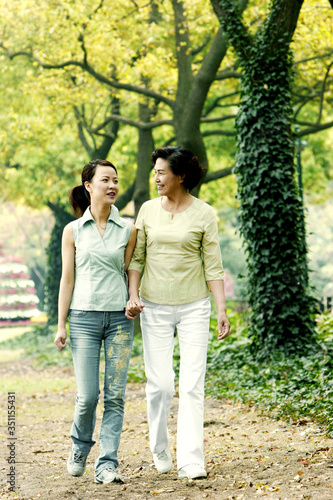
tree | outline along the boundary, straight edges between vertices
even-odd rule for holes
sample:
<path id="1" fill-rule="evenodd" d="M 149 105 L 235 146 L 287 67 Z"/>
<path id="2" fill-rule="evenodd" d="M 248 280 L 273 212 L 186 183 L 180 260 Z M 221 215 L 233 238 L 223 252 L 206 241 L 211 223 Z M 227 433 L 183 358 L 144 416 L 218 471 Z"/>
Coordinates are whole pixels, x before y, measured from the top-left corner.
<path id="1" fill-rule="evenodd" d="M 22 61 L 22 55 L 33 63 L 30 92 L 42 93 L 49 109 L 57 105 L 53 121 L 58 134 L 51 136 L 69 144 L 76 141 L 73 132 L 75 122 L 80 143 L 61 149 L 62 154 L 69 149 L 79 153 L 79 157 L 106 157 L 123 140 L 129 126 L 137 131 L 135 159 L 137 170 L 125 166 L 127 189 L 117 200 L 117 207 L 122 208 L 134 198 L 136 213 L 142 202 L 149 198 L 149 173 L 151 168 L 149 154 L 153 146 L 177 142 L 194 150 L 206 171 L 204 185 L 232 173 L 232 160 L 216 156 L 215 170 L 209 169 L 207 146 L 212 137 L 235 137 L 233 125 L 227 129 L 222 124 L 233 122 L 238 104 L 239 94 L 238 83 L 241 73 L 233 53 L 227 52 L 228 44 L 223 28 L 219 26 L 208 3 L 198 0 L 185 2 L 173 0 L 127 3 L 108 0 L 80 2 L 64 0 L 45 4 L 41 10 L 30 0 L 22 0 L 19 5 L 8 1 L 4 18 L 2 52 L 13 64 Z M 61 163 L 52 150 L 49 161 L 36 162 L 44 171 L 49 183 L 46 190 L 43 174 L 43 199 L 60 208 L 65 199 L 65 189 L 60 190 L 51 181 L 52 177 L 59 179 L 59 186 L 72 185 L 71 179 L 76 177 L 83 162 L 68 162 L 67 155 Z M 19 162 L 13 161 L 18 167 L 11 176 L 12 184 L 32 173 L 32 162 L 27 162 L 22 152 Z M 242 0 L 239 4 L 241 10 L 245 9 L 247 2 Z M 32 185 L 38 183 L 38 176 L 34 172 Z"/>
<path id="2" fill-rule="evenodd" d="M 80 139 L 89 156 L 95 156 L 95 151 L 90 147 L 96 135 L 109 136 L 107 129 L 111 124 L 120 123 L 135 127 L 140 132 L 147 132 L 166 125 L 174 129 L 174 136 L 170 135 L 166 142 L 175 141 L 193 149 L 206 169 L 208 165 L 207 154 L 200 128 L 200 123 L 211 123 L 234 118 L 234 114 L 220 117 L 208 117 L 219 104 L 211 105 L 207 112 L 203 111 L 207 95 L 226 52 L 227 46 L 219 43 L 223 36 L 222 30 L 213 29 L 214 40 L 204 23 L 196 33 L 191 33 L 183 2 L 171 1 L 171 11 L 162 8 L 159 2 L 152 2 L 148 5 L 140 4 L 134 12 L 131 6 L 112 5 L 123 25 L 119 27 L 112 18 L 113 43 L 120 46 L 120 55 L 110 57 L 112 64 L 105 64 L 107 58 L 98 46 L 102 39 L 97 37 L 96 29 L 101 35 L 110 20 L 110 11 L 102 0 L 96 8 L 91 1 L 86 8 L 70 5 L 64 0 L 57 5 L 57 9 L 52 8 L 52 28 L 48 29 L 48 10 L 35 13 L 32 6 L 27 6 L 36 24 L 44 23 L 41 36 L 27 34 L 27 45 L 18 49 L 19 39 L 14 36 L 9 37 L 0 45 L 12 61 L 19 56 L 28 56 L 40 69 L 45 84 L 45 70 L 51 74 L 51 82 L 60 71 L 64 81 L 84 97 L 87 93 L 82 91 L 82 84 L 93 86 L 97 84 L 118 98 L 118 114 L 104 107 L 103 113 L 95 114 L 94 124 L 87 118 L 88 106 L 76 104 L 77 97 L 71 92 L 75 115 L 78 122 Z M 144 105 L 155 111 L 149 118 L 155 115 L 157 119 L 142 121 L 140 106 L 137 120 L 120 114 L 119 109 L 121 103 L 129 94 L 144 101 Z M 231 69 L 224 74 L 220 73 L 217 79 L 238 78 L 238 72 Z M 197 17 L 202 9 L 201 2 L 193 2 L 191 14 Z M 232 173 L 229 166 L 213 176 L 212 180 Z M 170 20 L 174 22 L 175 35 L 164 29 L 170 25 Z M 124 41 L 125 28 L 131 29 L 132 38 Z M 60 32 L 66 41 L 66 47 L 60 47 Z M 146 168 L 149 172 L 150 165 L 147 157 Z M 52 31 L 51 39 L 45 36 Z M 146 198 L 149 190 L 146 181 Z M 169 49 L 174 45 L 173 55 Z M 66 57 L 70 51 L 73 58 Z M 207 6 L 203 11 L 207 17 Z M 225 133 L 234 135 L 233 130 Z M 16 17 L 14 33 L 18 22 Z M 132 22 L 135 15 L 137 23 Z M 129 188 L 133 195 L 132 184 Z M 206 182 L 211 180 L 208 175 Z M 95 149 L 100 152 L 101 147 Z"/>
<path id="3" fill-rule="evenodd" d="M 314 339 L 313 301 L 308 293 L 307 251 L 305 243 L 303 207 L 295 183 L 293 138 L 291 128 L 291 68 L 290 45 L 303 1 L 274 0 L 262 26 L 254 36 L 250 35 L 234 5 L 228 0 L 210 0 L 238 56 L 242 70 L 241 84 L 242 88 L 241 104 L 236 122 L 238 147 L 236 173 L 238 184 L 241 231 L 246 244 L 249 278 L 248 293 L 251 310 L 252 335 L 256 351 L 262 357 L 270 357 L 274 350 L 282 346 L 284 350 L 305 352 Z"/>
<path id="4" fill-rule="evenodd" d="M 154 134 L 155 144 L 178 142 L 194 150 L 207 172 L 204 184 L 231 174 L 231 166 L 208 171 L 209 166 L 206 142 L 207 137 L 234 136 L 233 126 L 225 130 L 223 123 L 233 123 L 238 103 L 238 82 L 240 75 L 237 62 L 232 53 L 227 54 L 228 44 L 222 28 L 218 26 L 206 3 L 199 0 L 187 2 L 173 0 L 144 2 L 124 4 L 110 0 L 79 2 L 64 0 L 36 9 L 33 3 L 24 1 L 18 6 L 11 3 L 6 6 L 4 35 L 1 47 L 13 62 L 26 55 L 35 64 L 35 80 L 54 103 L 55 93 L 62 93 L 57 102 L 57 112 L 61 101 L 62 116 L 68 124 L 69 116 L 75 116 L 81 143 L 89 157 L 106 157 L 119 137 L 119 127 L 132 126 L 138 131 L 138 143 L 146 136 Z M 321 111 L 325 109 L 330 80 L 329 68 L 325 68 L 326 76 L 322 86 L 316 70 L 311 83 L 302 79 L 302 86 L 296 94 L 295 120 L 299 117 L 302 124 L 300 136 L 332 126 L 333 122 L 322 123 L 323 113 L 312 123 L 304 120 L 303 112 L 306 105 L 321 97 Z M 120 209 L 134 196 L 137 210 L 144 199 L 149 197 L 148 177 L 150 164 L 148 155 L 142 168 L 142 148 L 136 163 L 141 163 L 137 176 L 129 183 L 127 192 L 117 201 Z M 255 26 L 261 20 L 263 6 L 245 11 L 250 23 Z M 318 58 L 311 51 L 304 61 L 297 61 L 298 68 L 303 67 L 307 60 Z M 240 9 L 244 11 L 247 1 L 240 0 Z M 142 105 L 151 111 L 144 118 Z M 218 114 L 221 109 L 232 109 L 229 113 Z M 320 49 L 327 50 L 325 46 L 326 35 Z M 210 128 L 215 123 L 220 125 L 219 129 Z M 35 29 L 29 28 L 33 22 Z"/>

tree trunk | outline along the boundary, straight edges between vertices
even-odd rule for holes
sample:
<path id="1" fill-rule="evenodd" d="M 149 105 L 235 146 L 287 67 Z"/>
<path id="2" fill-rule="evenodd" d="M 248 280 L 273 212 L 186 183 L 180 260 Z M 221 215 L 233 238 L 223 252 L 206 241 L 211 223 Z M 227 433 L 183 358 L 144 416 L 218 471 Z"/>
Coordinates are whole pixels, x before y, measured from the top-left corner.
<path id="1" fill-rule="evenodd" d="M 135 218 L 142 204 L 150 199 L 149 179 L 150 175 L 151 167 L 150 157 L 153 150 L 153 142 L 152 131 L 151 129 L 147 130 L 139 129 L 138 136 L 137 170 L 136 175 L 135 188 L 133 198 L 135 205 Z M 151 110 L 148 104 L 144 103 L 139 103 L 139 120 L 143 122 L 149 122 L 151 117 Z"/>
<path id="2" fill-rule="evenodd" d="M 302 2 L 293 2 L 289 0 L 275 0 L 262 30 L 258 32 L 255 38 L 251 39 L 242 23 L 238 12 L 228 0 L 211 0 L 238 55 L 243 69 L 242 83 L 242 101 L 236 122 L 238 151 L 235 172 L 237 176 L 241 231 L 245 239 L 249 274 L 248 295 L 251 314 L 252 335 L 254 350 L 259 357 L 269 358 L 276 349 L 305 352 L 314 341 L 314 323 L 311 315 L 314 303 L 307 290 L 308 277 L 307 254 L 305 245 L 303 208 L 295 182 L 294 147 L 291 129 L 290 91 L 291 75 L 291 63 L 289 55 L 289 46 Z"/>

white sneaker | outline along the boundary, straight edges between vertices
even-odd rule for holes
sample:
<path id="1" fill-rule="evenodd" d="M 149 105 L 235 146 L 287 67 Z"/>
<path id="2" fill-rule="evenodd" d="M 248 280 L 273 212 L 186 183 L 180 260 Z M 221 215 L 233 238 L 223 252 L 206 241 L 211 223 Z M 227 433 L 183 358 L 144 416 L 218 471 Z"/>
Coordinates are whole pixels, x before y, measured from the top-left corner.
<path id="1" fill-rule="evenodd" d="M 67 462 L 67 470 L 70 475 L 75 476 L 81 476 L 84 474 L 86 466 L 87 455 L 85 454 L 76 453 L 72 450 Z"/>
<path id="2" fill-rule="evenodd" d="M 98 484 L 107 484 L 113 482 L 119 483 L 123 483 L 124 481 L 121 475 L 115 469 L 110 467 L 111 468 L 106 468 L 102 470 L 99 474 L 95 476 L 95 478 L 94 482 Z"/>
<path id="3" fill-rule="evenodd" d="M 196 479 L 201 478 L 205 478 L 207 477 L 207 473 L 205 469 L 201 466 L 198 464 L 189 464 L 189 465 L 182 467 L 178 472 L 178 476 L 181 480 L 183 478 Z"/>
<path id="4" fill-rule="evenodd" d="M 172 458 L 170 452 L 168 448 L 159 453 L 153 454 L 153 458 L 156 469 L 161 473 L 166 473 L 170 471 L 172 467 Z"/>

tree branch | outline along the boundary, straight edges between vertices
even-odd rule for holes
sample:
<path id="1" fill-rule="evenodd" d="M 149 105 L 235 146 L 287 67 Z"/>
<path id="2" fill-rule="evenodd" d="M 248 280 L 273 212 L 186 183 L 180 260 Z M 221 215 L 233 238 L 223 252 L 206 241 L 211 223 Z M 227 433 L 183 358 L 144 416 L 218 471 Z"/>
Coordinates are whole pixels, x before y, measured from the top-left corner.
<path id="1" fill-rule="evenodd" d="M 77 123 L 79 137 L 80 141 L 87 153 L 89 157 L 92 157 L 93 151 L 85 135 L 84 130 L 83 123 L 82 125 L 81 115 L 76 105 L 73 108 Z"/>
<path id="2" fill-rule="evenodd" d="M 25 51 L 23 50 L 12 53 L 2 44 L 0 44 L 0 48 L 2 48 L 10 59 L 20 56 L 24 56 L 36 61 L 39 65 L 45 69 L 64 69 L 68 67 L 74 66 L 78 67 L 92 76 L 98 81 L 105 84 L 110 87 L 119 89 L 150 97 L 158 101 L 163 102 L 173 109 L 174 106 L 174 101 L 150 89 L 134 85 L 122 83 L 114 79 L 111 80 L 95 70 L 89 63 L 72 60 L 65 61 L 57 64 L 52 64 L 46 63 L 34 56 L 32 52 Z"/>
<path id="3" fill-rule="evenodd" d="M 116 205 L 119 210 L 122 210 L 133 198 L 136 182 L 134 181 L 131 186 L 129 186 L 125 192 L 124 192 L 117 198 Z"/>
<path id="4" fill-rule="evenodd" d="M 173 121 L 165 119 L 166 120 L 158 120 L 154 122 L 140 122 L 118 115 L 111 114 L 106 118 L 104 122 L 97 127 L 89 129 L 91 133 L 97 133 L 105 127 L 109 123 L 112 121 L 117 121 L 136 128 L 142 130 L 150 130 L 157 127 L 164 125 L 173 125 Z"/>
<path id="5" fill-rule="evenodd" d="M 294 34 L 301 8 L 303 4 L 304 0 L 283 0 L 278 3 L 276 0 L 274 0 L 272 6 L 268 22 L 264 28 L 263 38 L 267 45 L 266 53 L 276 53 L 282 47 L 290 43 Z"/>
<path id="6" fill-rule="evenodd" d="M 318 115 L 317 124 L 320 124 L 321 119 L 322 115 L 323 106 L 324 98 L 326 83 L 328 79 L 329 75 L 329 73 L 333 65 L 333 60 L 329 65 L 325 74 L 325 76 L 321 87 L 320 94 L 320 99 L 319 110 Z"/>
<path id="7" fill-rule="evenodd" d="M 232 115 L 228 115 L 216 117 L 205 117 L 201 118 L 201 123 L 211 123 L 225 121 L 231 119 L 235 119 L 237 115 L 233 114 Z"/>
<path id="8" fill-rule="evenodd" d="M 310 124 L 307 122 L 297 121 L 296 120 L 295 125 L 306 125 L 304 126 L 311 125 L 308 128 L 301 130 L 298 135 L 300 136 L 304 136 L 313 134 L 330 128 L 333 127 L 333 121 L 323 124 Z"/>
<path id="9" fill-rule="evenodd" d="M 240 92 L 234 92 L 232 93 L 223 95 L 223 96 L 218 97 L 215 99 L 214 100 L 212 104 L 210 104 L 203 114 L 203 116 L 208 116 L 212 111 L 218 107 L 224 108 L 223 107 L 237 106 L 238 105 L 234 103 L 223 105 L 220 104 L 220 101 L 226 99 L 230 97 L 234 97 L 235 96 L 240 95 Z"/>
<path id="10" fill-rule="evenodd" d="M 230 78 L 241 78 L 242 74 L 241 72 L 233 70 L 224 70 L 217 73 L 214 80 L 218 81 Z"/>
<path id="11" fill-rule="evenodd" d="M 232 26 L 236 26 L 236 29 L 227 34 L 230 42 L 243 60 L 248 60 L 248 50 L 251 45 L 253 45 L 253 41 L 241 19 L 241 14 L 236 3 L 229 0 L 211 0 L 214 11 L 221 24 L 227 29 L 230 24 L 229 19 L 233 20 Z M 247 2 L 243 1 L 240 8 L 244 10 Z"/>
<path id="12" fill-rule="evenodd" d="M 202 133 L 202 136 L 205 137 L 216 135 L 220 135 L 230 137 L 234 137 L 237 135 L 236 132 L 230 131 L 226 131 L 218 129 L 214 130 L 208 131 L 206 131 Z"/>
<path id="13" fill-rule="evenodd" d="M 195 49 L 191 49 L 191 55 L 192 57 L 198 54 L 207 46 L 211 39 L 211 38 L 210 34 L 206 39 L 200 46 Z"/>
<path id="14" fill-rule="evenodd" d="M 215 171 L 211 171 L 207 173 L 203 180 L 202 184 L 206 184 L 212 181 L 214 181 L 223 178 L 232 174 L 233 172 L 234 167 L 226 167 L 226 168 Z"/>
<path id="15" fill-rule="evenodd" d="M 303 59 L 296 61 L 293 62 L 294 66 L 305 63 L 311 61 L 321 59 L 326 57 L 330 57 L 333 53 L 333 51 L 329 51 L 329 52 L 311 57 Z"/>

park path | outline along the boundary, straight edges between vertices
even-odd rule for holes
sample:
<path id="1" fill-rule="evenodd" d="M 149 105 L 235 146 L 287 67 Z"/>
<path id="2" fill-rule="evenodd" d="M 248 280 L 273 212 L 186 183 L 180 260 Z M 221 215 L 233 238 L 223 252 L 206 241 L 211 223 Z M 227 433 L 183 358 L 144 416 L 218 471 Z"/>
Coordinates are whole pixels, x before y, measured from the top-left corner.
<path id="1" fill-rule="evenodd" d="M 1 437 L 5 445 L 8 441 L 7 424 L 5 415 L 8 391 L 16 393 L 15 494 L 8 492 L 6 477 L 9 471 L 8 448 L 2 445 L 0 498 L 23 500 L 47 498 L 58 500 L 147 499 L 189 500 L 194 499 L 232 499 L 243 500 L 260 498 L 277 500 L 308 499 L 324 500 L 333 498 L 333 440 L 325 437 L 317 425 L 305 421 L 292 425 L 265 417 L 253 408 L 224 401 L 207 399 L 205 418 L 205 452 L 208 478 L 204 480 L 178 480 L 175 465 L 170 473 L 161 475 L 153 467 L 149 444 L 144 388 L 143 384 L 128 384 L 125 416 L 119 455 L 120 463 L 119 468 L 125 479 L 125 484 L 95 485 L 93 481 L 93 464 L 98 452 L 98 442 L 94 447 L 88 459 L 86 473 L 80 478 L 69 477 L 66 471 L 66 462 L 71 446 L 69 435 L 75 397 L 75 382 L 72 369 L 55 367 L 37 368 L 26 360 L 0 362 L 1 398 L 1 407 L 3 411 L 1 419 Z M 170 420 L 171 451 L 175 458 L 177 396 L 175 395 Z M 101 411 L 99 407 L 97 423 L 97 432 L 100 424 Z"/>

